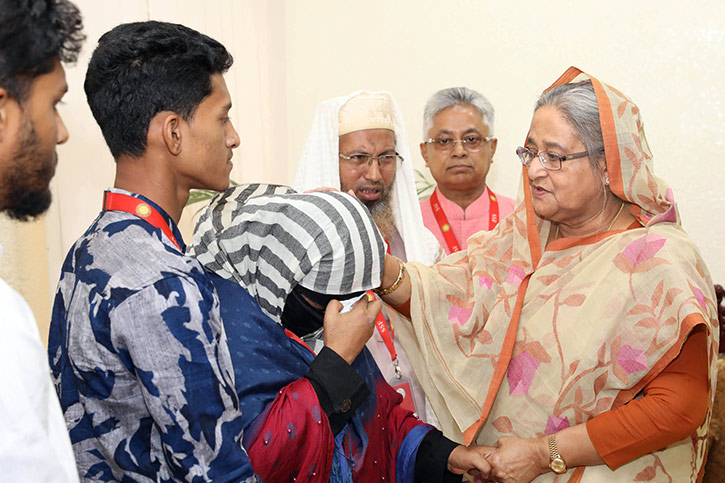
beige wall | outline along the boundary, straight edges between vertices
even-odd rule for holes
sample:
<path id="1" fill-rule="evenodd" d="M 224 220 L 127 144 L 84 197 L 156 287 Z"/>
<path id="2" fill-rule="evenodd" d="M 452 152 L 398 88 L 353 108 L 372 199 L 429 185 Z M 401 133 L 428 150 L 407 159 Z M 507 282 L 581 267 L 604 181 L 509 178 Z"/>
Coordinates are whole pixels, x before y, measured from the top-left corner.
<path id="1" fill-rule="evenodd" d="M 242 140 L 232 175 L 235 180 L 291 182 L 317 102 L 360 89 L 390 90 L 403 111 L 412 144 L 422 139 L 422 106 L 434 90 L 462 84 L 485 93 L 497 109 L 495 130 L 500 143 L 489 182 L 495 191 L 515 197 L 521 170 L 513 151 L 525 137 L 536 95 L 573 64 L 628 93 L 641 107 L 658 174 L 672 184 L 686 228 L 701 248 L 716 281 L 725 282 L 725 259 L 719 253 L 725 227 L 720 212 L 725 203 L 723 170 L 719 169 L 725 142 L 723 111 L 725 100 L 725 4 L 718 0 L 694 2 L 656 1 L 533 1 L 501 2 L 466 0 L 435 2 L 431 0 L 307 0 L 210 0 L 203 2 L 192 0 L 77 0 L 84 15 L 88 42 L 78 66 L 68 69 L 70 90 L 61 109 L 71 134 L 70 142 L 59 148 L 60 163 L 53 185 L 56 200 L 44 222 L 26 226 L 0 221 L 0 241 L 5 247 L 0 273 L 29 300 L 45 336 L 51 299 L 65 252 L 98 213 L 102 190 L 113 184 L 113 162 L 83 97 L 82 82 L 90 52 L 101 34 L 119 22 L 152 19 L 182 22 L 217 38 L 229 48 L 237 60 L 226 78 L 235 104 L 231 114 Z M 181 223 L 187 240 L 194 222 L 186 212 Z M 424 166 L 413 144 L 413 164 L 420 169 Z"/>
<path id="2" fill-rule="evenodd" d="M 49 322 L 50 302 L 49 294 L 47 290 L 48 270 L 48 254 L 46 248 L 46 239 L 45 224 L 42 219 L 37 221 L 22 223 L 11 220 L 4 215 L 0 215 L 0 245 L 2 245 L 2 256 L 0 256 L 0 277 L 22 294 L 30 306 L 37 319 L 40 332 L 45 340 L 47 335 Z"/>

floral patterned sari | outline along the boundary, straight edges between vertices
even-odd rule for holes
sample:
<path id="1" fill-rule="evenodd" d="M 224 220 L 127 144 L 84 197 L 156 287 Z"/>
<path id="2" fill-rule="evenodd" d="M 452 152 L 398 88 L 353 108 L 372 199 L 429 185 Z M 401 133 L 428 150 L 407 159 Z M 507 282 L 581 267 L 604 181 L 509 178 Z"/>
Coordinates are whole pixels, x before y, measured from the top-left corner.
<path id="1" fill-rule="evenodd" d="M 653 162 L 637 106 L 622 93 L 571 67 L 552 85 L 590 80 L 597 95 L 611 190 L 618 197 L 631 203 L 631 212 L 639 225 L 583 238 L 559 239 L 544 247 L 552 224 L 535 216 L 525 167 L 523 175 L 523 198 L 515 211 L 490 232 L 481 232 L 468 239 L 468 249 L 452 255 L 432 267 L 408 263 L 412 284 L 411 323 L 404 321 L 395 323 L 404 347 L 431 402 L 446 436 L 466 443 L 493 444 L 500 436 L 538 437 L 572 426 L 629 402 L 675 358 L 693 328 L 701 323 L 707 328 L 711 395 L 716 381 L 717 321 L 713 284 L 699 252 L 681 225 L 671 188 L 653 175 Z M 565 475 L 545 474 L 536 481 L 697 481 L 706 452 L 705 440 L 713 403 L 702 426 L 689 437 L 662 450 L 640 457 L 612 472 L 606 465 L 571 469 Z"/>

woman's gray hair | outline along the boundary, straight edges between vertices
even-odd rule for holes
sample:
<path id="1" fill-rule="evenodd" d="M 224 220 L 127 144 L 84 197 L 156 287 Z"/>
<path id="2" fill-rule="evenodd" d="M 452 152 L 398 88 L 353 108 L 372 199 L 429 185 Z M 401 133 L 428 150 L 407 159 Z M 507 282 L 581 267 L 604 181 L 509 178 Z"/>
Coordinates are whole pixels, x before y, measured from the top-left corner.
<path id="1" fill-rule="evenodd" d="M 557 109 L 574 128 L 579 139 L 585 144 L 592 166 L 596 167 L 597 160 L 604 156 L 604 145 L 596 96 L 591 81 L 584 81 L 577 83 L 570 83 L 557 86 L 542 94 L 536 104 L 534 112 L 543 106 L 551 106 Z"/>
<path id="2" fill-rule="evenodd" d="M 427 138 L 429 132 L 433 125 L 435 116 L 445 109 L 452 106 L 459 105 L 470 105 L 476 108 L 482 116 L 483 124 L 488 127 L 490 136 L 494 135 L 494 109 L 491 103 L 482 95 L 476 91 L 465 87 L 455 87 L 440 90 L 431 96 L 424 109 L 423 137 Z"/>

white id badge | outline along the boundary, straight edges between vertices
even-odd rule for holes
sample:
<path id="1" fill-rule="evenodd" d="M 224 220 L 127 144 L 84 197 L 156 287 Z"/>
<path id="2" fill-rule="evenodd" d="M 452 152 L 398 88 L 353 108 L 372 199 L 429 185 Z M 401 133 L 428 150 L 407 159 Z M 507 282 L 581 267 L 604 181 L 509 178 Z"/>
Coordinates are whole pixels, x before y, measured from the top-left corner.
<path id="1" fill-rule="evenodd" d="M 412 385 L 410 379 L 403 375 L 399 377 L 395 376 L 390 379 L 389 383 L 397 393 L 404 397 L 401 405 L 403 408 L 413 412 L 416 417 L 418 416 L 416 407 L 412 392 Z"/>

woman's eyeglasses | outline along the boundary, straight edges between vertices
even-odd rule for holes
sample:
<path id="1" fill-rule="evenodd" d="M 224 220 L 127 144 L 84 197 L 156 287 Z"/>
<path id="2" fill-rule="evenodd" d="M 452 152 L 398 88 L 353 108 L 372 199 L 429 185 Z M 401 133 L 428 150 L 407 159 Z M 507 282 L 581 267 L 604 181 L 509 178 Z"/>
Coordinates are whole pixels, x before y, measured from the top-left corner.
<path id="1" fill-rule="evenodd" d="M 517 147 L 516 153 L 522 164 L 528 168 L 535 157 L 537 156 L 543 167 L 548 170 L 560 170 L 562 161 L 581 158 L 589 155 L 588 151 L 576 153 L 568 155 L 561 155 L 549 152 L 539 152 L 535 153 L 525 147 Z"/>

